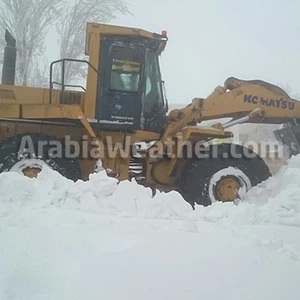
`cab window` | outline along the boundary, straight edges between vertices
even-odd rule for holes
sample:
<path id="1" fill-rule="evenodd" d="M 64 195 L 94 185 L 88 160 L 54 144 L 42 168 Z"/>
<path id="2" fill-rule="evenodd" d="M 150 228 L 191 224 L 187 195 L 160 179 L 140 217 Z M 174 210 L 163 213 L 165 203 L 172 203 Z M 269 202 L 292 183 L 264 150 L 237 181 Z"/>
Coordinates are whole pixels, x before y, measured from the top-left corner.
<path id="1" fill-rule="evenodd" d="M 163 97 L 161 81 L 161 76 L 159 68 L 159 64 L 158 57 L 156 53 L 148 50 L 146 54 L 145 70 L 146 82 L 145 87 L 144 110 L 144 114 L 147 116 L 153 115 L 157 110 L 161 110 L 164 106 L 164 102 Z"/>
<path id="2" fill-rule="evenodd" d="M 110 85 L 110 89 L 119 91 L 130 92 L 138 92 L 140 78 L 141 68 L 141 64 L 139 56 L 136 50 L 131 48 L 119 47 L 113 47 L 111 51 L 111 62 Z"/>

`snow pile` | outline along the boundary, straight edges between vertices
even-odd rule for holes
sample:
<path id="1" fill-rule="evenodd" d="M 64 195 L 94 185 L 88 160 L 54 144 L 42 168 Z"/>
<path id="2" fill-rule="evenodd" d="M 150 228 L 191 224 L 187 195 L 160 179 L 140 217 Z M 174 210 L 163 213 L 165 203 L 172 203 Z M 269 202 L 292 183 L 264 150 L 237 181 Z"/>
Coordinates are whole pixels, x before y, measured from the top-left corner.
<path id="1" fill-rule="evenodd" d="M 288 166 L 283 167 L 279 173 L 274 177 L 254 188 L 238 203 L 215 203 L 206 209 L 201 206 L 196 207 L 196 212 L 192 213 L 191 208 L 177 192 L 165 193 L 158 193 L 152 198 L 152 191 L 141 186 L 134 182 L 123 181 L 118 185 L 116 180 L 107 176 L 104 171 L 92 174 L 87 182 L 79 181 L 75 183 L 62 177 L 61 175 L 46 168 L 42 171 L 37 179 L 30 179 L 15 173 L 0 173 L 0 217 L 24 209 L 46 208 L 52 206 L 96 212 L 100 214 L 118 215 L 131 217 L 136 216 L 147 218 L 166 218 L 177 217 L 202 218 L 209 221 L 227 221 L 237 223 L 265 223 L 270 222 L 294 225 L 300 225 L 300 156 L 291 158 Z"/>
<path id="2" fill-rule="evenodd" d="M 125 181 L 118 184 L 116 180 L 107 176 L 104 171 L 92 174 L 87 182 L 79 181 L 75 183 L 64 178 L 58 173 L 46 168 L 40 173 L 37 179 L 30 179 L 12 172 L 0 174 L 0 217 L 20 212 L 21 210 L 54 207 L 92 212 L 103 215 L 111 215 L 125 217 L 136 217 L 148 219 L 168 219 L 173 218 L 237 224 L 261 224 L 270 223 L 300 226 L 300 156 L 292 157 L 288 165 L 282 168 L 278 174 L 248 192 L 244 198 L 238 203 L 215 203 L 209 207 L 197 206 L 194 212 L 177 192 L 163 193 L 158 192 L 153 198 L 151 190 L 143 187 L 134 182 Z"/>
<path id="3" fill-rule="evenodd" d="M 92 174 L 87 182 L 80 181 L 74 182 L 63 177 L 58 173 L 46 168 L 44 168 L 36 180 L 25 177 L 13 172 L 0 174 L 0 218 L 11 214 L 15 214 L 25 210 L 31 209 L 55 207 L 85 211 L 90 211 L 104 215 L 115 215 L 125 217 L 162 218 L 178 218 L 192 211 L 190 205 L 184 201 L 180 195 L 176 192 L 172 192 L 167 194 L 158 192 L 153 198 L 151 189 L 148 189 L 134 182 L 125 181 L 118 184 L 116 179 L 108 177 L 104 171 Z"/>
<path id="4" fill-rule="evenodd" d="M 291 159 L 289 165 L 281 170 L 279 174 L 249 192 L 237 205 L 216 203 L 208 208 L 198 206 L 194 212 L 177 192 L 157 193 L 153 198 L 151 190 L 132 182 L 119 183 L 102 172 L 91 175 L 88 182 L 72 182 L 45 168 L 36 179 L 30 179 L 15 173 L 2 173 L 0 177 L 0 300 L 28 299 L 33 300 L 115 299 L 148 300 L 215 299 L 226 298 L 234 300 L 247 299 L 259 300 L 272 299 L 299 299 L 300 243 L 299 203 L 300 199 L 300 156 Z"/>

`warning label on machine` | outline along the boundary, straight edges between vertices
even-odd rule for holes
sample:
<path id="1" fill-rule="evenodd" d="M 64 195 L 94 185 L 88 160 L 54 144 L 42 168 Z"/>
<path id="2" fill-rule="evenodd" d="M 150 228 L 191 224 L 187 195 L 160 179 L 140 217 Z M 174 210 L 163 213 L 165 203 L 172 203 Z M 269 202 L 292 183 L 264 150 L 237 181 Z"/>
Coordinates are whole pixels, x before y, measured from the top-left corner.
<path id="1" fill-rule="evenodd" d="M 119 71 L 131 73 L 139 73 L 140 71 L 140 64 L 139 62 L 127 60 L 113 59 L 112 70 L 117 71 Z"/>

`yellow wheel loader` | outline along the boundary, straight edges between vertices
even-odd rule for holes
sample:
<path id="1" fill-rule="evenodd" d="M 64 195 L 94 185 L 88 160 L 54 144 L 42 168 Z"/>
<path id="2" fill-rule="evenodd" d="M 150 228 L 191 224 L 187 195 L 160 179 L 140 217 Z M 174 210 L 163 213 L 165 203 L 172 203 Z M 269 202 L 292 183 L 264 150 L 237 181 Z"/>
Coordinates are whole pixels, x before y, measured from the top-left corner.
<path id="1" fill-rule="evenodd" d="M 50 67 L 49 88 L 38 88 L 14 85 L 16 58 L 16 42 L 10 33 L 6 32 L 6 47 L 4 57 L 2 80 L 0 87 L 0 173 L 13 171 L 35 178 L 44 167 L 49 167 L 66 177 L 75 181 L 79 179 L 86 180 L 95 170 L 101 161 L 108 174 L 121 180 L 129 180 L 134 179 L 145 186 L 164 191 L 178 190 L 190 204 L 210 205 L 213 201 L 233 201 L 254 186 L 267 179 L 270 175 L 269 169 L 261 158 L 249 148 L 229 143 L 209 143 L 209 141 L 222 139 L 227 140 L 233 136 L 232 132 L 225 129 L 234 125 L 248 122 L 253 123 L 288 123 L 292 125 L 277 132 L 277 136 L 292 148 L 292 154 L 298 153 L 299 147 L 298 138 L 300 131 L 296 121 L 300 118 L 300 104 L 277 86 L 259 80 L 243 81 L 232 77 L 226 80 L 224 86 L 218 86 L 207 98 L 196 98 L 186 107 L 169 112 L 159 65 L 159 57 L 166 47 L 167 41 L 167 32 L 158 34 L 139 29 L 92 23 L 88 23 L 87 28 L 85 53 L 89 60 L 79 60 L 68 58 L 53 62 Z M 85 64 L 87 68 L 87 78 L 85 87 L 80 83 L 71 84 L 65 76 L 66 64 Z M 233 119 L 225 125 L 217 123 L 210 127 L 201 126 L 201 122 L 226 117 Z M 55 66 L 59 66 L 61 76 L 59 80 L 53 76 Z"/>

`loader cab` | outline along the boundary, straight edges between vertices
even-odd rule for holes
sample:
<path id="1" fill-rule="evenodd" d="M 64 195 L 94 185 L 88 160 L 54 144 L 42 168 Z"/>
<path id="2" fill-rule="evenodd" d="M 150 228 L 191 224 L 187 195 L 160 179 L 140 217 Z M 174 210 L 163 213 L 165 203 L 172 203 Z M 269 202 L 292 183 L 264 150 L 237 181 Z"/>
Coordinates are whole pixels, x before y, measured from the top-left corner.
<path id="1" fill-rule="evenodd" d="M 142 130 L 160 133 L 163 131 L 166 118 L 167 106 L 163 91 L 163 86 L 159 64 L 159 56 L 163 50 L 167 39 L 165 35 L 159 35 L 139 30 L 115 26 L 105 25 L 101 24 L 99 38 L 97 92 L 96 96 L 95 119 L 98 124 L 103 128 L 107 130 L 116 130 L 120 131 L 135 130 Z"/>

